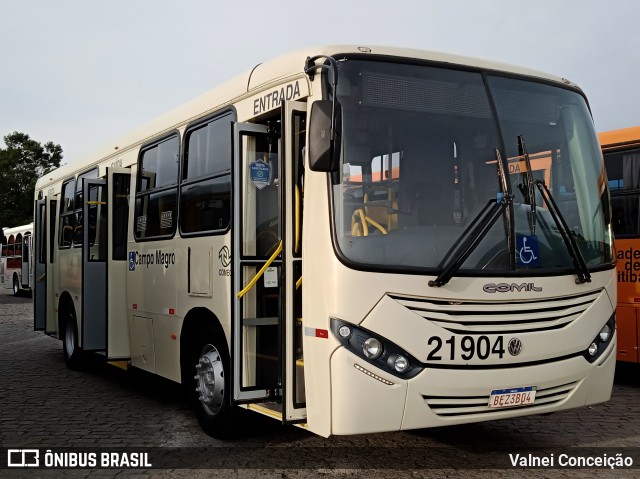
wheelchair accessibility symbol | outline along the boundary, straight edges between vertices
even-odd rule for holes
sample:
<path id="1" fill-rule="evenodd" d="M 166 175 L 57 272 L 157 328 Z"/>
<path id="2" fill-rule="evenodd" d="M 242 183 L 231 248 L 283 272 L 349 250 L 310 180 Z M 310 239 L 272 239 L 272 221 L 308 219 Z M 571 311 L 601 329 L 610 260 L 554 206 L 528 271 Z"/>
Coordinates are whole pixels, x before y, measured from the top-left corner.
<path id="1" fill-rule="evenodd" d="M 529 236 L 521 235 L 516 236 L 516 251 L 517 249 L 516 258 L 517 266 L 539 266 L 540 264 L 538 241 L 537 236 L 533 235 Z"/>

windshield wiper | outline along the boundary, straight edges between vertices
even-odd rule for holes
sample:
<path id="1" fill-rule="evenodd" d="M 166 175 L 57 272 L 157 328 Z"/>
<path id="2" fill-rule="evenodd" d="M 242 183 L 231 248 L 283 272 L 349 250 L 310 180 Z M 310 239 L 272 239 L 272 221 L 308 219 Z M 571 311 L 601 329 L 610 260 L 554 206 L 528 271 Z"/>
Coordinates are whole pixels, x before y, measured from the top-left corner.
<path id="1" fill-rule="evenodd" d="M 576 283 L 581 284 L 587 282 L 591 282 L 591 276 L 587 265 L 575 239 L 563 215 L 557 205 L 549 189 L 544 181 L 536 180 L 535 183 L 538 188 L 545 203 L 565 243 L 567 250 L 571 257 L 577 276 Z"/>
<path id="2" fill-rule="evenodd" d="M 525 162 L 526 172 L 523 173 L 523 179 L 524 183 L 520 185 L 520 188 L 526 201 L 531 207 L 530 220 L 531 234 L 535 235 L 537 216 L 535 192 L 535 183 L 532 170 L 530 158 L 527 151 L 523 135 L 518 135 L 518 142 L 519 156 L 523 157 Z"/>
<path id="3" fill-rule="evenodd" d="M 447 252 L 440 264 L 443 269 L 439 276 L 434 280 L 430 280 L 428 285 L 432 287 L 439 287 L 447 284 L 478 245 L 512 202 L 512 195 L 508 194 L 506 188 L 506 179 L 502 159 L 498 149 L 495 150 L 499 177 L 503 191 L 497 194 L 495 199 L 491 199 L 487 203 L 462 233 L 453 245 Z M 511 237 L 511 231 L 506 233 Z"/>

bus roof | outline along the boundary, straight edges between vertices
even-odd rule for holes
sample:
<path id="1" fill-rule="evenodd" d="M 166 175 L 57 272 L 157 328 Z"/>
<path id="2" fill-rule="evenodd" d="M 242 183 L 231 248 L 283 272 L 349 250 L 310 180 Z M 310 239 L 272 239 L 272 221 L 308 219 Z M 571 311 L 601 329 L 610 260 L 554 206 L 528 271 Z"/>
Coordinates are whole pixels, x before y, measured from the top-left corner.
<path id="1" fill-rule="evenodd" d="M 19 234 L 27 232 L 32 232 L 33 230 L 33 223 L 29 223 L 29 224 L 13 227 L 6 227 L 2 228 L 4 236 L 8 236 L 14 234 Z"/>
<path id="2" fill-rule="evenodd" d="M 599 140 L 602 147 L 603 151 L 614 151 L 620 149 L 625 149 L 632 147 L 640 146 L 640 126 L 632 127 L 604 132 L 599 133 Z"/>
<path id="3" fill-rule="evenodd" d="M 304 64 L 307 57 L 319 55 L 335 56 L 339 59 L 340 55 L 355 54 L 382 56 L 423 60 L 452 65 L 462 65 L 474 68 L 511 73 L 559 83 L 576 88 L 580 87 L 566 79 L 523 67 L 469 57 L 423 50 L 378 46 L 334 45 L 308 48 L 289 53 L 260 64 L 165 114 L 153 120 L 144 126 L 131 132 L 91 155 L 77 160 L 71 158 L 71 163 L 53 171 L 38 180 L 35 190 L 39 190 L 78 173 L 85 171 L 102 162 L 122 156 L 124 152 L 142 145 L 175 129 L 180 128 L 197 118 L 213 112 L 232 104 L 243 96 L 253 94 L 285 78 L 303 74 Z"/>

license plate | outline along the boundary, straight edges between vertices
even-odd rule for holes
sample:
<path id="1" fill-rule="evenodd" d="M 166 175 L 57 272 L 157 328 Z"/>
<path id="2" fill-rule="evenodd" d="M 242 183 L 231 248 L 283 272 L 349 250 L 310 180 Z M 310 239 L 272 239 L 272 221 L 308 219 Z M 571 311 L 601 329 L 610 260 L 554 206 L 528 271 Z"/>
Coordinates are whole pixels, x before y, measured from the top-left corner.
<path id="1" fill-rule="evenodd" d="M 534 385 L 529 387 L 513 388 L 507 389 L 493 390 L 491 393 L 488 406 L 491 408 L 502 408 L 515 407 L 533 404 L 535 400 L 536 388 Z"/>

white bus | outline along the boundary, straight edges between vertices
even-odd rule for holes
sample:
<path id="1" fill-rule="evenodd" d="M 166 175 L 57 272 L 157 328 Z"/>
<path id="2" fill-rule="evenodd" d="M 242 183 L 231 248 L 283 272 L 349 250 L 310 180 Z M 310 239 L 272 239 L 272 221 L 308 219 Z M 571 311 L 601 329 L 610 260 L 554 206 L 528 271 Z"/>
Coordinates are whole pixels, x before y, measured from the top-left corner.
<path id="1" fill-rule="evenodd" d="M 616 287 L 606 176 L 586 97 L 573 82 L 522 68 L 424 51 L 376 47 L 332 46 L 289 54 L 263 64 L 184 105 L 83 162 L 51 172 L 36 183 L 35 327 L 61 339 L 67 364 L 75 368 L 89 350 L 185 385 L 205 432 L 222 437 L 233 428 L 233 413 L 241 406 L 325 436 L 423 428 L 546 413 L 608 401 L 614 376 Z"/>
<path id="2" fill-rule="evenodd" d="M 28 224 L 11 228 L 3 228 L 2 242 L 2 246 L 0 258 L 0 285 L 5 288 L 13 290 L 14 296 L 18 296 L 22 291 L 30 291 L 32 284 L 32 271 L 31 252 L 33 223 Z"/>

